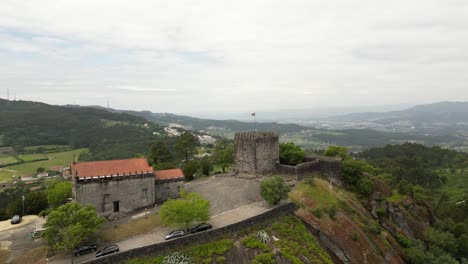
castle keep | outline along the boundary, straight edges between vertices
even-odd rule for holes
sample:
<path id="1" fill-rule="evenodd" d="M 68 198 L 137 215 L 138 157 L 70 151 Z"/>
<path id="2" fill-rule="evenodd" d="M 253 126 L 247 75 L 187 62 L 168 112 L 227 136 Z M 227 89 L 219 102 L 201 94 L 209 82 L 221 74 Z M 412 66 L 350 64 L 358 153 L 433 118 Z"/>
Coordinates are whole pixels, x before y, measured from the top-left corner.
<path id="1" fill-rule="evenodd" d="M 237 172 L 242 173 L 257 174 L 272 173 L 276 171 L 276 167 L 279 162 L 279 137 L 277 133 L 273 132 L 266 132 L 251 131 L 247 132 L 236 132 L 234 139 L 234 147 L 235 169 Z"/>
<path id="2" fill-rule="evenodd" d="M 280 164 L 279 159 L 279 138 L 278 133 L 272 132 L 266 132 L 250 131 L 248 132 L 236 132 L 234 139 L 234 147 L 235 169 L 237 173 L 258 174 L 270 174 L 277 173 L 285 175 L 293 175 L 299 180 L 305 177 L 315 174 L 320 174 L 338 182 L 341 169 L 341 159 L 332 157 L 314 156 L 306 156 L 304 162 L 294 166 Z"/>

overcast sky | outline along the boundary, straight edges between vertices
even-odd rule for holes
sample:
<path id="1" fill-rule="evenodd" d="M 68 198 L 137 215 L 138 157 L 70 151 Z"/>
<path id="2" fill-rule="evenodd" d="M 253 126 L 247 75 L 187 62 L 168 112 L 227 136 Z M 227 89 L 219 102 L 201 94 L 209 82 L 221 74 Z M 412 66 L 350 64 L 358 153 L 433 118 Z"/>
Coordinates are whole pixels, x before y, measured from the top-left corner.
<path id="1" fill-rule="evenodd" d="M 112 108 L 182 113 L 199 112 L 217 113 L 342 106 L 392 104 L 411 104 L 441 101 L 468 101 L 468 0 L 343 1 L 247 0 L 228 1 L 214 0 L 195 1 L 65 0 L 1 0 L 0 8 L 0 97 L 6 98 L 6 89 L 10 88 L 10 98 L 39 101 L 55 104 L 106 105 L 108 99 Z"/>

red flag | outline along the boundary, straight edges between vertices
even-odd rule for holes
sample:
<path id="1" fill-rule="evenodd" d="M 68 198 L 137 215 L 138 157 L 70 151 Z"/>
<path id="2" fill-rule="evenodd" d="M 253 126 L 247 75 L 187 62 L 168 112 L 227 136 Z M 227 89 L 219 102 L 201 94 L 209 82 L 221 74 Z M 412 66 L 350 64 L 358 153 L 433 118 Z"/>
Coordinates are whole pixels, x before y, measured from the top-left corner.
<path id="1" fill-rule="evenodd" d="M 256 113 L 254 112 L 250 114 L 252 115 L 250 116 L 256 116 Z"/>

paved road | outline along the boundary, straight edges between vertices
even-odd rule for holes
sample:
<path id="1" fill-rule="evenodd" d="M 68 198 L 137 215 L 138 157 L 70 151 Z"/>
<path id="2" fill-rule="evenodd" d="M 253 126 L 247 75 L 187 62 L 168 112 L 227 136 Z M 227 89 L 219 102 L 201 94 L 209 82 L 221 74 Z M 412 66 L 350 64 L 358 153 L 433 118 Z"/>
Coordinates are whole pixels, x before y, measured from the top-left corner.
<path id="1" fill-rule="evenodd" d="M 11 225 L 10 221 L 2 221 L 0 224 L 0 244 L 5 248 L 13 252 L 10 257 L 10 261 L 15 257 L 23 253 L 28 250 L 45 245 L 45 242 L 41 239 L 37 239 L 33 240 L 29 238 L 29 233 L 34 231 L 36 227 L 36 220 L 38 220 L 38 216 L 24 216 L 21 224 L 15 225 Z"/>

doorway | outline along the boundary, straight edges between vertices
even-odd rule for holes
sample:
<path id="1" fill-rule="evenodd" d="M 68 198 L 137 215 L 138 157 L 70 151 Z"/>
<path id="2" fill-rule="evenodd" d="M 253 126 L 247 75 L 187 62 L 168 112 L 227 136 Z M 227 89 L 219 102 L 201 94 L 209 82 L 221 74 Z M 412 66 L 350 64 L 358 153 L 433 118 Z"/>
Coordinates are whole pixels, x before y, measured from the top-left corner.
<path id="1" fill-rule="evenodd" d="M 114 201 L 113 204 L 114 208 L 114 212 L 119 212 L 119 201 Z"/>

